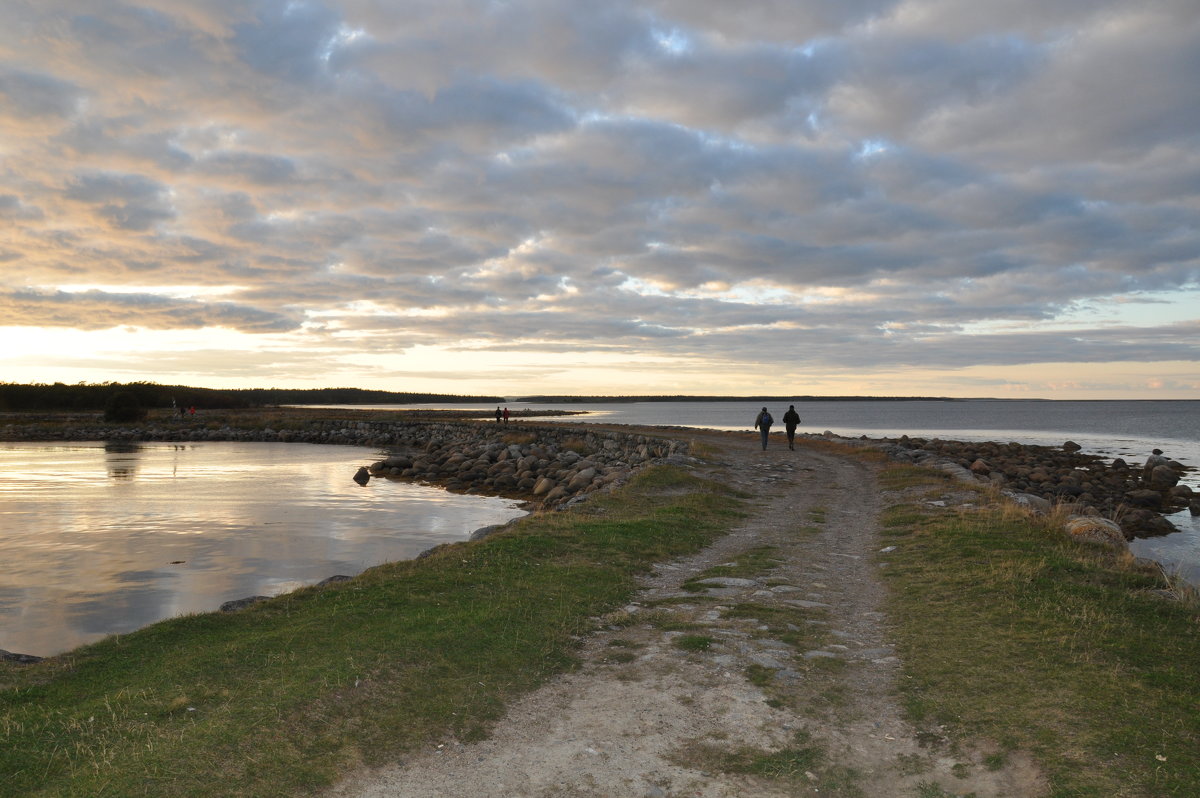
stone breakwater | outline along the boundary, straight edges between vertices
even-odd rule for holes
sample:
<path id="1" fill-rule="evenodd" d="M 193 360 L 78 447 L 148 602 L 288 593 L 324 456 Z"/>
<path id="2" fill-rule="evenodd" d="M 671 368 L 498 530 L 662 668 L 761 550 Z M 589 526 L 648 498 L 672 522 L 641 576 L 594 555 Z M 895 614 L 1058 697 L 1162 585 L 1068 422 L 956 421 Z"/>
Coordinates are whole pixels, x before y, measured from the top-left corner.
<path id="1" fill-rule="evenodd" d="M 688 443 L 629 432 L 577 426 L 455 421 L 354 421 L 322 419 L 294 423 L 285 428 L 232 426 L 220 423 L 119 425 L 102 423 L 71 425 L 11 424 L 0 428 L 0 438 L 7 440 L 48 440 L 101 441 L 122 443 L 227 441 L 274 442 L 353 445 L 384 449 L 390 454 L 354 476 L 399 479 L 437 485 L 456 492 L 498 495 L 524 499 L 547 508 L 559 506 L 595 491 L 620 483 L 635 469 L 688 451 Z"/>
<path id="2" fill-rule="evenodd" d="M 1082 453 L 1079 446 L 1067 440 L 1060 448 L 1012 443 L 954 441 L 903 437 L 896 439 L 871 440 L 866 444 L 882 450 L 895 460 L 936 467 L 968 482 L 995 486 L 1010 499 L 1036 510 L 1047 511 L 1055 504 L 1065 505 L 1068 511 L 1080 516 L 1103 516 L 1115 520 L 1125 538 L 1164 535 L 1178 530 L 1162 514 L 1190 508 L 1194 514 L 1200 513 L 1200 497 L 1189 486 L 1178 484 L 1182 474 L 1192 469 L 1176 461 L 1145 471 L 1142 464 L 1116 459 L 1109 463 L 1101 456 Z"/>
<path id="3" fill-rule="evenodd" d="M 620 484 L 637 468 L 687 452 L 688 443 L 627 432 L 574 427 L 520 425 L 440 424 L 439 429 L 418 432 L 400 443 L 400 448 L 367 469 L 370 476 L 418 481 L 439 485 L 456 492 L 495 494 L 523 498 L 547 508 L 569 504 L 590 493 Z"/>

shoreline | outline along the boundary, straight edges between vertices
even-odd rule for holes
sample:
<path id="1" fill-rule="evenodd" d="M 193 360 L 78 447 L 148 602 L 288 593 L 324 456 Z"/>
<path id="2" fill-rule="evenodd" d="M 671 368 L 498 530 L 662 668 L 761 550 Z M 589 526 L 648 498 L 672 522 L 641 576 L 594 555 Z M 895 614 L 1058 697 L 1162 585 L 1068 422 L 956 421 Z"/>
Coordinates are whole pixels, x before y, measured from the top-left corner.
<path id="1" fill-rule="evenodd" d="M 38 425 L 0 427 L 1 442 L 111 441 L 123 444 L 166 442 L 245 441 L 353 445 L 389 450 L 392 454 L 352 473 L 353 465 L 347 463 L 347 478 L 366 484 L 367 478 L 386 479 L 436 486 L 455 493 L 487 495 L 521 500 L 527 513 L 561 510 L 586 501 L 590 494 L 620 488 L 638 469 L 688 456 L 687 428 L 643 427 L 615 424 L 577 425 L 414 420 L 394 421 L 348 420 L 324 417 L 305 421 L 306 427 L 277 428 L 267 425 L 116 425 L 49 427 Z M 967 484 L 988 487 L 1015 504 L 1045 515 L 1058 510 L 1072 517 L 1089 517 L 1116 521 L 1123 540 L 1166 535 L 1178 531 L 1165 515 L 1192 506 L 1195 515 L 1200 503 L 1186 486 L 1174 484 L 1150 491 L 1139 477 L 1140 464 L 1105 465 L 1105 458 L 1073 450 L 1070 441 L 1063 447 L 915 438 L 850 438 L 827 432 L 797 435 L 798 440 L 823 441 L 879 451 L 893 461 L 936 468 Z M 218 611 L 233 611 L 272 597 L 252 596 L 224 601 Z M 468 540 L 478 540 L 509 528 L 509 523 L 465 531 Z M 16 662 L 39 661 L 39 656 L 0 651 L 0 658 Z M 450 542 L 419 553 L 415 559 L 425 558 Z M 737 432 L 716 432 L 737 437 Z"/>

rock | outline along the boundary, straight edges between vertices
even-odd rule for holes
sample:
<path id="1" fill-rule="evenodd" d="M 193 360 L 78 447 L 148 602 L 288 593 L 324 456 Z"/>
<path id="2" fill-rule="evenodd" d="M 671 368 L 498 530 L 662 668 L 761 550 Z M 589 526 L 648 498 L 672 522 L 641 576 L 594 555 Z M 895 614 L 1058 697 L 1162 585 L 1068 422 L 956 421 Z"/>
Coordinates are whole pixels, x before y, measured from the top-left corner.
<path id="1" fill-rule="evenodd" d="M 1128 492 L 1125 497 L 1128 503 L 1137 507 L 1158 508 L 1162 506 L 1162 495 L 1158 491 L 1147 489 L 1139 489 Z"/>
<path id="2" fill-rule="evenodd" d="M 0 649 L 0 660 L 7 662 L 11 662 L 19 664 L 33 664 L 42 661 L 42 657 L 32 655 L 16 653 Z"/>
<path id="3" fill-rule="evenodd" d="M 969 465 L 969 470 L 972 472 L 977 474 L 986 475 L 990 474 L 992 470 L 991 466 L 983 459 L 977 459 Z"/>
<path id="4" fill-rule="evenodd" d="M 597 472 L 595 468 L 585 468 L 577 473 L 567 484 L 567 491 L 572 493 L 587 487 L 595 477 Z"/>
<path id="5" fill-rule="evenodd" d="M 1148 487 L 1152 490 L 1165 491 L 1175 486 L 1179 480 L 1179 474 L 1174 469 L 1167 465 L 1158 465 L 1153 468 L 1149 475 Z"/>
<path id="6" fill-rule="evenodd" d="M 360 467 L 353 477 L 354 481 L 361 486 L 367 485 L 371 477 L 369 470 L 365 467 Z"/>
<path id="7" fill-rule="evenodd" d="M 354 578 L 347 575 L 333 575 L 321 581 L 316 584 L 317 587 L 323 587 L 332 584 L 348 581 Z"/>
<path id="8" fill-rule="evenodd" d="M 1200 500 L 1192 500 L 1189 504 L 1188 508 L 1191 515 L 1194 516 L 1200 516 Z"/>
<path id="9" fill-rule="evenodd" d="M 1020 493 L 1010 492 L 1006 494 L 1011 501 L 1018 505 L 1038 514 L 1046 514 L 1050 512 L 1053 506 L 1050 501 L 1042 497 L 1027 493 Z"/>
<path id="10" fill-rule="evenodd" d="M 1074 539 L 1084 542 L 1097 544 L 1123 550 L 1129 547 L 1120 525 L 1113 521 L 1095 516 L 1076 515 L 1069 517 L 1063 529 Z"/>
<path id="11" fill-rule="evenodd" d="M 1081 450 L 1083 448 L 1081 446 L 1073 441 L 1067 440 L 1062 446 L 1063 450 L 1069 453 L 1073 453 Z"/>
<path id="12" fill-rule="evenodd" d="M 481 540 L 494 534 L 504 529 L 508 525 L 504 524 L 498 525 L 491 525 L 479 528 L 470 534 L 469 540 L 474 541 Z"/>
<path id="13" fill-rule="evenodd" d="M 724 587 L 754 587 L 760 585 L 756 581 L 749 579 L 730 577 L 711 577 L 695 581 L 697 584 L 710 585 L 714 585 Z"/>
<path id="14" fill-rule="evenodd" d="M 263 596 L 253 596 L 240 599 L 228 601 L 221 604 L 219 608 L 221 612 L 236 612 L 257 603 L 268 600 L 271 597 Z"/>
<path id="15" fill-rule="evenodd" d="M 1153 537 L 1166 535 L 1178 531 L 1172 523 L 1156 512 L 1143 508 L 1133 508 L 1126 511 L 1120 521 L 1122 529 L 1127 539 L 1135 537 Z"/>

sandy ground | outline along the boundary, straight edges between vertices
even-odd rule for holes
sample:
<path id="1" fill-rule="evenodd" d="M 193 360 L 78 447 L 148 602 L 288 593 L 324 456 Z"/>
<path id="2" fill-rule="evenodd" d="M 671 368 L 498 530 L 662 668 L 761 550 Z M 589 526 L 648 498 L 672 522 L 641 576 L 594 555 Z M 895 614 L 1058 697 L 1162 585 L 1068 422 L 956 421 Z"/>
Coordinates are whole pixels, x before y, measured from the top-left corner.
<path id="1" fill-rule="evenodd" d="M 631 606 L 603 620 L 582 647 L 583 666 L 516 702 L 488 740 L 465 745 L 449 739 L 384 768 L 356 773 L 329 792 L 329 798 L 426 798 L 431 796 L 641 798 L 824 795 L 935 798 L 939 796 L 1016 797 L 1044 795 L 1044 783 L 1030 761 L 1010 755 L 998 771 L 985 766 L 988 744 L 951 745 L 936 728 L 916 728 L 904 719 L 896 695 L 902 666 L 890 644 L 879 572 L 878 516 L 883 500 L 870 467 L 851 460 L 774 440 L 763 452 L 754 435 L 695 434 L 717 454 L 694 467 L 755 497 L 744 523 L 695 557 L 658 565 Z M 680 587 L 704 569 L 734 561 L 741 552 L 774 546 L 775 566 L 748 579 L 711 582 L 700 594 Z M 738 751 L 774 752 L 786 749 L 819 751 L 818 757 L 793 760 L 788 774 L 771 777 L 726 772 L 725 758 Z M 786 622 L 767 624 L 736 609 L 750 604 L 787 613 Z M 686 650 L 678 644 L 686 634 L 710 638 L 708 650 Z"/>

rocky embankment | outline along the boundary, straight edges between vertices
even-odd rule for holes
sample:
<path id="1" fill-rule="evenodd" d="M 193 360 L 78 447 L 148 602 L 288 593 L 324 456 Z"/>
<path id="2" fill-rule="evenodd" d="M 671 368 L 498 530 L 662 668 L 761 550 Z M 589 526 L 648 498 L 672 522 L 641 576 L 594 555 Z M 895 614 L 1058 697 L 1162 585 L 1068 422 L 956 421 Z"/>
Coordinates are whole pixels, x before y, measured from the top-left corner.
<path id="1" fill-rule="evenodd" d="M 418 431 L 392 445 L 393 453 L 357 476 L 360 481 L 365 476 L 411 480 L 435 484 L 457 492 L 495 494 L 525 498 L 544 507 L 560 506 L 587 494 L 623 482 L 634 469 L 687 450 L 687 443 L 624 432 L 567 427 L 523 425 L 437 424 Z"/>
<path id="2" fill-rule="evenodd" d="M 895 460 L 941 468 L 966 480 L 996 486 L 1019 503 L 1046 510 L 1053 504 L 1069 505 L 1068 509 L 1078 515 L 1100 515 L 1117 520 L 1126 539 L 1166 534 L 1177 530 L 1162 514 L 1190 508 L 1193 514 L 1200 514 L 1200 495 L 1178 482 L 1183 474 L 1191 469 L 1175 461 L 1144 471 L 1143 464 L 1129 463 L 1119 458 L 1108 463 L 1103 457 L 1082 453 L 1078 445 L 1068 441 L 1060 448 L 1013 443 L 971 442 L 903 437 L 872 442 Z"/>

